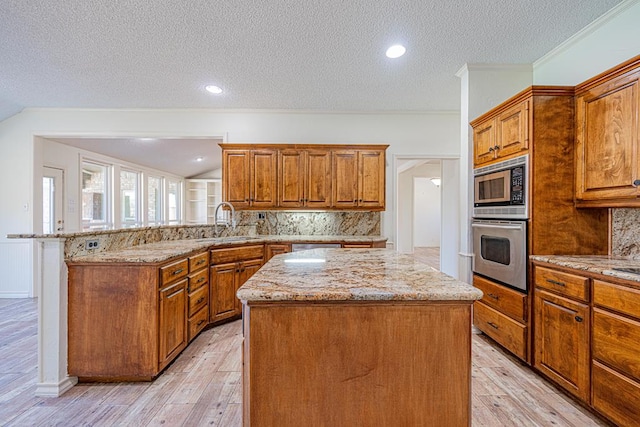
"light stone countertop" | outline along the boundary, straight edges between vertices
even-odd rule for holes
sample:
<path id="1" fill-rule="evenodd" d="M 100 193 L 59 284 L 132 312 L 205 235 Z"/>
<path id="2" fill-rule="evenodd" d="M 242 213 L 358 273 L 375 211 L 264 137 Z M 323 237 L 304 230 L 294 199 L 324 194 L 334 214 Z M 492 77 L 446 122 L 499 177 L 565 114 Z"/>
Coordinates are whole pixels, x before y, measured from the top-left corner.
<path id="1" fill-rule="evenodd" d="M 256 273 L 237 291 L 238 299 L 249 302 L 280 301 L 473 301 L 481 298 L 483 294 L 479 289 L 455 279 L 417 260 L 411 256 L 399 253 L 389 249 L 314 249 L 305 251 L 285 254 L 275 256 Z"/>
<path id="2" fill-rule="evenodd" d="M 636 282 L 640 282 L 640 274 L 636 274 L 617 270 L 619 268 L 640 268 L 640 260 L 624 257 L 613 257 L 602 255 L 570 256 L 572 255 L 531 255 L 530 260 L 549 263 L 555 265 L 584 271 Z"/>
<path id="3" fill-rule="evenodd" d="M 276 235 L 268 236 L 237 236 L 213 238 L 170 240 L 133 246 L 123 249 L 81 255 L 69 258 L 66 262 L 73 263 L 108 263 L 112 262 L 127 263 L 156 263 L 166 261 L 170 259 L 190 254 L 194 252 L 212 247 L 221 246 L 272 243 L 330 243 L 334 242 L 357 243 L 385 242 L 388 238 L 379 236 L 330 236 Z"/>

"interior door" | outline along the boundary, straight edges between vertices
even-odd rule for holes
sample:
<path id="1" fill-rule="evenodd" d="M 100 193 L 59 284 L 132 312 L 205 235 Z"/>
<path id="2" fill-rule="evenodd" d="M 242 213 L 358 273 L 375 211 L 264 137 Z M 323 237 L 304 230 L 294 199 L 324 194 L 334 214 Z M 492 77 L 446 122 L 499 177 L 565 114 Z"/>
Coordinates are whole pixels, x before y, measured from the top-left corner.
<path id="1" fill-rule="evenodd" d="M 64 231 L 64 210 L 63 206 L 64 194 L 64 170 L 45 166 L 43 169 L 43 187 L 42 200 L 43 204 L 42 215 L 42 225 L 44 234 L 52 234 L 59 233 Z"/>

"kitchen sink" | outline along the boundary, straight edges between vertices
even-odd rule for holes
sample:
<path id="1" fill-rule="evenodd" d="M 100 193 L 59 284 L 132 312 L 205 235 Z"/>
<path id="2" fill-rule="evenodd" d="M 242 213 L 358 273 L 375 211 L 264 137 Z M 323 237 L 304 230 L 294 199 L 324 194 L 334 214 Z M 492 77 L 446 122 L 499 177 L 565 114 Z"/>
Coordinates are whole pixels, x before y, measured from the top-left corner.
<path id="1" fill-rule="evenodd" d="M 630 273 L 635 274 L 640 274 L 640 267 L 613 267 L 612 270 Z"/>

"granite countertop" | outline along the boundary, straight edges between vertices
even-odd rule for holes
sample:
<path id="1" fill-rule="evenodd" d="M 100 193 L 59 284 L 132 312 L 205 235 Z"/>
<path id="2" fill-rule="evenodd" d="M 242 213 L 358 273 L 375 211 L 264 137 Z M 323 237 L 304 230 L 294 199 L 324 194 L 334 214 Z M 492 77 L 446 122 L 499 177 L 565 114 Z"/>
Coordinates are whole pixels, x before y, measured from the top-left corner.
<path id="1" fill-rule="evenodd" d="M 636 282 L 640 282 L 640 274 L 637 274 L 616 270 L 622 268 L 636 268 L 640 269 L 640 259 L 634 259 L 626 257 L 616 257 L 600 255 L 575 256 L 567 255 L 531 255 L 530 259 L 534 261 L 550 263 L 551 264 L 569 268 L 603 275 Z"/>
<path id="2" fill-rule="evenodd" d="M 423 263 L 408 255 L 401 254 L 389 249 L 315 249 L 279 255 L 274 257 L 257 272 L 237 291 L 238 299 L 251 302 L 266 301 L 462 301 L 472 301 L 482 298 L 482 292 L 470 285 L 459 281 Z"/>
<path id="3" fill-rule="evenodd" d="M 237 236 L 214 238 L 171 240 L 133 246 L 123 249 L 85 254 L 68 258 L 67 263 L 96 263 L 111 262 L 134 263 L 155 263 L 190 254 L 196 251 L 218 246 L 272 243 L 327 243 L 331 242 L 364 243 L 381 242 L 386 241 L 387 237 L 375 236 L 357 236 L 335 235 L 308 236 L 300 235 L 271 235 L 267 236 Z"/>

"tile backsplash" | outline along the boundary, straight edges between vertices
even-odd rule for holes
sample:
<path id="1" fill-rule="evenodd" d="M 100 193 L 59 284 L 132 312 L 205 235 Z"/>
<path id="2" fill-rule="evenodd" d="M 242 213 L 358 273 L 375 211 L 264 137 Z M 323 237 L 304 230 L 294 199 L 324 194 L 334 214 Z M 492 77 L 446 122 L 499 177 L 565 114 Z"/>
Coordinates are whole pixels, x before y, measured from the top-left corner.
<path id="1" fill-rule="evenodd" d="M 640 209 L 626 208 L 612 209 L 612 255 L 617 256 L 628 256 L 633 258 L 640 259 Z"/>
<path id="2" fill-rule="evenodd" d="M 236 211 L 237 226 L 234 230 L 225 226 L 218 226 L 219 236 L 292 235 L 331 235 L 376 236 L 380 235 L 380 224 L 381 216 L 379 212 L 294 212 L 268 211 L 262 212 L 265 218 L 259 218 L 259 213 L 255 211 Z M 65 236 L 65 258 L 92 253 L 96 253 L 167 240 L 194 239 L 216 237 L 213 225 L 195 225 L 160 226 L 90 232 L 72 233 Z M 89 240 L 98 242 L 97 249 L 87 249 L 86 245 Z"/>

